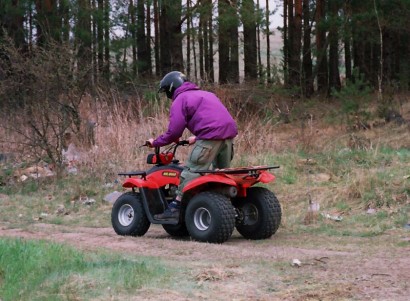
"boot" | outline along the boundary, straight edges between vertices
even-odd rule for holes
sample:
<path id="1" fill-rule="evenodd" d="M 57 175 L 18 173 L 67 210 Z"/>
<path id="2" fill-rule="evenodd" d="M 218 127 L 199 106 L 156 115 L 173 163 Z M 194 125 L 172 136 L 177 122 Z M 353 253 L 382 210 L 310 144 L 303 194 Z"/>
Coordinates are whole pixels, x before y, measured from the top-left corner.
<path id="1" fill-rule="evenodd" d="M 179 219 L 180 207 L 180 202 L 174 200 L 170 203 L 163 213 L 154 215 L 154 219 L 157 220 L 164 220 Z"/>

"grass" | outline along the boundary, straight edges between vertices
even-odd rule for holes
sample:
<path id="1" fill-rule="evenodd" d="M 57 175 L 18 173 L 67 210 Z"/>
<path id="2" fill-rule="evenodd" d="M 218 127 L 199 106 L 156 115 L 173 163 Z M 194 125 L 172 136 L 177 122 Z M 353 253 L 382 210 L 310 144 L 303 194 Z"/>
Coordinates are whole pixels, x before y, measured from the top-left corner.
<path id="1" fill-rule="evenodd" d="M 295 120 L 292 124 L 266 123 L 258 117 L 261 110 L 254 114 L 244 110 L 251 103 L 245 103 L 239 110 L 238 116 L 239 134 L 235 141 L 235 155 L 232 166 L 267 165 L 279 165 L 280 169 L 275 169 L 276 183 L 268 185 L 277 195 L 285 211 L 284 225 L 290 229 L 299 227 L 307 209 L 309 199 L 319 203 L 322 211 L 337 211 L 354 216 L 359 216 L 369 208 L 384 210 L 403 208 L 400 221 L 405 220 L 408 215 L 407 204 L 410 197 L 409 181 L 410 159 L 410 139 L 405 128 L 387 126 L 369 131 L 348 133 L 343 129 L 328 123 L 325 118 L 318 120 L 310 119 L 308 124 L 302 124 Z M 82 154 L 84 162 L 79 164 L 79 174 L 67 176 L 59 180 L 35 179 L 18 182 L 12 174 L 31 165 L 24 161 L 19 165 L 4 165 L 0 175 L 0 182 L 7 183 L 0 186 L 0 193 L 9 197 L 0 202 L 0 211 L 9 213 L 1 216 L 2 221 L 13 227 L 38 222 L 96 227 L 109 227 L 110 204 L 103 201 L 105 195 L 115 190 L 122 191 L 121 178 L 116 174 L 120 171 L 146 169 L 145 158 L 150 150 L 139 147 L 140 143 L 134 140 L 159 135 L 167 126 L 167 106 L 152 98 L 156 105 L 146 107 L 136 120 L 129 117 L 129 111 L 123 112 L 121 107 L 114 107 L 111 115 L 97 108 L 96 113 L 104 127 L 96 133 L 98 147 Z M 322 104 L 310 102 L 299 106 L 313 116 Z M 389 225 L 372 231 L 379 233 L 390 227 L 397 227 L 398 219 L 389 215 L 386 219 Z M 235 109 L 235 105 L 225 90 L 225 102 L 230 109 Z M 189 148 L 182 148 L 178 155 L 182 159 L 188 154 Z M 96 200 L 92 205 L 83 205 L 84 198 Z M 353 143 L 363 141 L 371 141 L 363 147 Z M 325 104 L 327 112 L 335 109 L 329 104 Z M 365 222 L 359 218 L 356 222 L 360 224 Z M 295 113 L 295 119 L 302 113 Z"/>
<path id="2" fill-rule="evenodd" d="M 166 285 L 170 280 L 170 274 L 175 272 L 165 266 L 157 259 L 143 258 L 132 259 L 116 254 L 115 256 L 102 253 L 85 253 L 64 245 L 41 241 L 29 241 L 17 239 L 0 239 L 0 297 L 2 301 L 27 300 L 69 300 L 110 299 L 111 295 L 115 296 L 154 285 L 159 282 Z"/>

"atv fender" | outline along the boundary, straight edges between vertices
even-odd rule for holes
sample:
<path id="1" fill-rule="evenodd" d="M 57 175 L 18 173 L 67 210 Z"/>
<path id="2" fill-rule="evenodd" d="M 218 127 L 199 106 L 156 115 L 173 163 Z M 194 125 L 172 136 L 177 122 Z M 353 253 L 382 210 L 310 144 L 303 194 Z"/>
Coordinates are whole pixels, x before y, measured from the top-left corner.
<path id="1" fill-rule="evenodd" d="M 135 187 L 142 188 L 157 189 L 168 184 L 179 185 L 180 180 L 179 177 L 180 171 L 173 169 L 159 169 L 153 172 L 152 172 L 145 177 L 137 178 L 129 178 L 125 180 L 122 186 L 125 188 L 131 188 Z"/>
<path id="2" fill-rule="evenodd" d="M 275 180 L 275 176 L 272 174 L 266 171 L 262 171 L 260 174 L 259 179 L 259 181 L 263 183 L 267 183 L 271 182 Z"/>
<path id="3" fill-rule="evenodd" d="M 140 178 L 129 178 L 125 180 L 122 186 L 125 188 L 132 188 L 136 187 L 141 188 L 158 189 L 159 187 L 157 183 Z"/>
<path id="4" fill-rule="evenodd" d="M 185 192 L 198 187 L 205 184 L 212 183 L 210 182 L 224 184 L 232 186 L 237 186 L 236 182 L 233 180 L 217 174 L 208 174 L 210 175 L 201 176 L 191 181 L 183 188 L 182 192 Z"/>

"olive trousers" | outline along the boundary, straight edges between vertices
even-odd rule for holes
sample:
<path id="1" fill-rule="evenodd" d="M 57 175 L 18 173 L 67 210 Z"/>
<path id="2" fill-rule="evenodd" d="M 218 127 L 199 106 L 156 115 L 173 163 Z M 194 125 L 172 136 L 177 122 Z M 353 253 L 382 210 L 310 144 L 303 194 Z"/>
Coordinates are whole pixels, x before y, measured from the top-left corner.
<path id="1" fill-rule="evenodd" d="M 200 170 L 204 170 L 211 169 L 211 164 L 213 169 L 229 168 L 234 154 L 233 147 L 233 139 L 227 139 L 225 140 L 197 140 L 193 146 L 193 148 L 189 155 L 187 160 L 185 163 L 185 167 L 180 176 L 180 184 L 177 191 L 177 199 L 181 200 L 183 195 L 182 190 L 188 182 L 200 176 L 198 173 L 194 173 L 191 171 Z"/>

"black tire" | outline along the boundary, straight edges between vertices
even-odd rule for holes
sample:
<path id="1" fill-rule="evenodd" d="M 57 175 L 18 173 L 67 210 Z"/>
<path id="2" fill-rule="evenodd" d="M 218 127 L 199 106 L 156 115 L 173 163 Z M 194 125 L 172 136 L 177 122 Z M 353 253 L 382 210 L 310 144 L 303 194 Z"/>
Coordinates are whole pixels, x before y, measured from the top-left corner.
<path id="1" fill-rule="evenodd" d="M 189 236 L 189 232 L 188 231 L 185 223 L 181 224 L 174 225 L 170 224 L 164 224 L 162 225 L 165 231 L 170 235 L 176 237 L 182 237 Z"/>
<path id="2" fill-rule="evenodd" d="M 143 205 L 140 194 L 135 193 L 131 192 L 128 192 L 123 194 L 118 198 L 114 204 L 112 209 L 111 216 L 112 225 L 115 231 L 119 235 L 128 236 L 143 236 L 148 230 L 150 226 L 150 223 L 146 215 L 144 210 Z"/>
<path id="3" fill-rule="evenodd" d="M 263 187 L 252 187 L 247 190 L 247 197 L 243 198 L 236 198 L 234 201 L 234 205 L 237 209 L 239 213 L 239 217 L 237 221 L 236 228 L 243 237 L 254 240 L 265 239 L 270 238 L 278 229 L 280 225 L 282 214 L 280 204 L 274 193 Z"/>
<path id="4" fill-rule="evenodd" d="M 185 220 L 188 231 L 191 237 L 195 240 L 203 242 L 216 243 L 222 243 L 229 239 L 235 227 L 235 210 L 228 198 L 221 194 L 213 192 L 202 192 L 193 197 L 188 204 L 185 215 Z"/>

